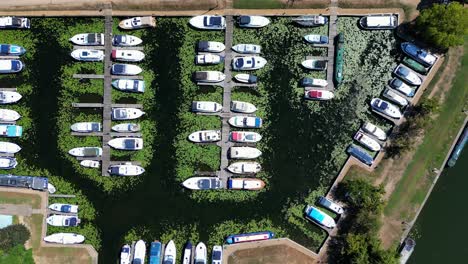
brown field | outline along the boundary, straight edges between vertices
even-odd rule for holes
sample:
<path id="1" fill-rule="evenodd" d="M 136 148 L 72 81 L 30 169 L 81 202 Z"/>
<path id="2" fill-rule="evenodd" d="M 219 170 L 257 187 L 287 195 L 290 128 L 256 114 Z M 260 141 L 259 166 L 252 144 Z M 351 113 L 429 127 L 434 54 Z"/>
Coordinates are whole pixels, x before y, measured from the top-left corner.
<path id="1" fill-rule="evenodd" d="M 297 250 L 291 247 L 282 245 L 277 245 L 273 246 L 239 250 L 236 251 L 228 257 L 228 264 L 295 264 L 313 264 L 317 263 L 317 261 Z"/>
<path id="2" fill-rule="evenodd" d="M 40 207 L 41 200 L 39 195 L 28 194 L 11 192 L 0 192 L 0 203 L 7 204 L 26 204 L 30 205 L 34 209 L 39 209 Z"/>

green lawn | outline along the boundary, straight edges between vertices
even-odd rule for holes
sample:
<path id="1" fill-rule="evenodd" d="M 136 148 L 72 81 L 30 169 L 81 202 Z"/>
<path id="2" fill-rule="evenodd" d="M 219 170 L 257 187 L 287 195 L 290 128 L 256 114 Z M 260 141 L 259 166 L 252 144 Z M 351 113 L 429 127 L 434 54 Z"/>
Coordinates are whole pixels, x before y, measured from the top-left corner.
<path id="1" fill-rule="evenodd" d="M 233 4 L 234 8 L 243 9 L 267 9 L 284 8 L 284 5 L 278 0 L 234 0 Z"/>
<path id="2" fill-rule="evenodd" d="M 36 195 L 26 194 L 22 193 L 2 192 L 0 192 L 0 204 L 29 204 L 34 209 L 39 209 L 41 201 L 40 196 Z"/>

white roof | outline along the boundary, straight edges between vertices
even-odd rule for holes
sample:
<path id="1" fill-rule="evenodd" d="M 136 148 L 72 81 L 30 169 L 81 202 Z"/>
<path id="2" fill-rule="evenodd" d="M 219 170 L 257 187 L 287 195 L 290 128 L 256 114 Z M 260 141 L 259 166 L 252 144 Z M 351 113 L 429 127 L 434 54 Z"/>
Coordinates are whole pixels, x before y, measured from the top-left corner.
<path id="1" fill-rule="evenodd" d="M 370 27 L 389 26 L 393 26 L 394 24 L 394 17 L 391 15 L 387 16 L 370 16 L 366 18 L 367 26 Z"/>

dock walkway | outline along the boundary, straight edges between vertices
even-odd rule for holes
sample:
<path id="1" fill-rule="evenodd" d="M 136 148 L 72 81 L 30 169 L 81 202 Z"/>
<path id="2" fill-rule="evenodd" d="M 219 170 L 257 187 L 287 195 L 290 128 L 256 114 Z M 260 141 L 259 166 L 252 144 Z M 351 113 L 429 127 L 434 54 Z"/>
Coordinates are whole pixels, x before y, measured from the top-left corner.
<path id="1" fill-rule="evenodd" d="M 328 60 L 327 70 L 327 74 L 328 90 L 334 91 L 335 87 L 333 77 L 334 71 L 335 57 L 335 38 L 337 34 L 337 24 L 338 16 L 337 18 L 338 8 L 338 0 L 331 0 L 330 9 L 329 7 L 330 12 L 329 23 L 329 41 L 327 58 Z"/>

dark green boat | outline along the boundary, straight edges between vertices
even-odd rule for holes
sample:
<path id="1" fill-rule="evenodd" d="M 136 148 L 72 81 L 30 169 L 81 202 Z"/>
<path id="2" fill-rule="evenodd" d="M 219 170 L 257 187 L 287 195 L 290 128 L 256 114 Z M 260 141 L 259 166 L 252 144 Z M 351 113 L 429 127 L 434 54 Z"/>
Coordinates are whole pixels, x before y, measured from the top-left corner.
<path id="1" fill-rule="evenodd" d="M 425 74 L 427 73 L 428 69 L 421 64 L 414 60 L 410 58 L 405 56 L 403 60 L 404 65 L 405 64 L 414 70 L 420 73 Z"/>
<path id="2" fill-rule="evenodd" d="M 334 77 L 336 86 L 338 86 L 342 83 L 343 79 L 343 66 L 344 46 L 344 35 L 343 33 L 339 33 L 336 38 L 336 47 L 335 62 Z"/>

